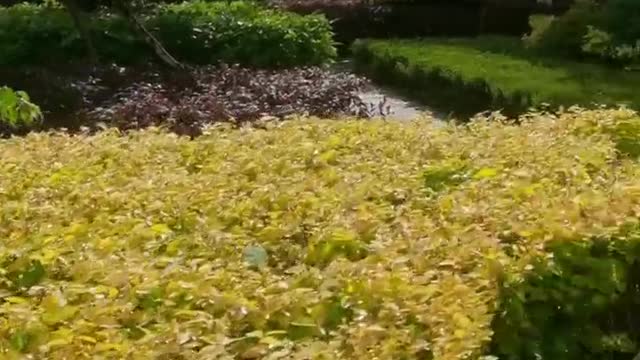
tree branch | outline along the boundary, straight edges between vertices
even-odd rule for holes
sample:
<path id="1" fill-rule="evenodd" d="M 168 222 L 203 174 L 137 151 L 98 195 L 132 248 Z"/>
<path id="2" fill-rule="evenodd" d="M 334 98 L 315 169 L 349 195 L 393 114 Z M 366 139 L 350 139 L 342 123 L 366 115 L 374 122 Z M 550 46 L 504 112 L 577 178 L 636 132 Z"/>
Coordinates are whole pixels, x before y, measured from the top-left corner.
<path id="1" fill-rule="evenodd" d="M 98 57 L 96 49 L 94 45 L 92 36 L 83 13 L 82 11 L 76 2 L 76 0 L 61 0 L 61 1 L 73 20 L 75 25 L 81 36 L 84 39 L 90 62 L 94 65 L 98 63 Z"/>
<path id="2" fill-rule="evenodd" d="M 157 56 L 167 65 L 173 68 L 177 68 L 181 69 L 186 67 L 183 64 L 173 57 L 155 37 L 152 33 L 148 31 L 144 25 L 134 13 L 127 0 L 114 0 L 113 3 L 118 11 L 122 13 L 122 14 L 128 22 L 130 27 L 144 39 L 147 44 L 153 48 Z"/>

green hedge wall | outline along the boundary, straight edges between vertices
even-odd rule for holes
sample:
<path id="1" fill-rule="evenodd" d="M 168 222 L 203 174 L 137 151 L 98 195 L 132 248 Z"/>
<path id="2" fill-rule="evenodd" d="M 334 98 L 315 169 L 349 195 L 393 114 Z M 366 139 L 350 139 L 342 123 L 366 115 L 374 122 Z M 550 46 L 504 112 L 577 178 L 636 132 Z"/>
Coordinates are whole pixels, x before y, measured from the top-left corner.
<path id="1" fill-rule="evenodd" d="M 246 2 L 218 3 L 195 1 L 186 3 L 163 5 L 142 17 L 146 24 L 178 59 L 189 63 L 204 64 L 221 61 L 252 66 L 271 67 L 318 64 L 329 61 L 335 56 L 330 23 L 321 15 L 302 16 L 286 12 L 264 9 L 258 5 Z M 29 5 L 19 5 L 7 8 L 0 8 L 0 65 L 33 65 L 66 63 L 81 59 L 86 53 L 83 41 L 64 9 Z M 91 26 L 101 60 L 105 62 L 129 63 L 146 62 L 153 58 L 151 51 L 128 27 L 123 18 L 112 14 L 102 14 L 92 19 Z"/>

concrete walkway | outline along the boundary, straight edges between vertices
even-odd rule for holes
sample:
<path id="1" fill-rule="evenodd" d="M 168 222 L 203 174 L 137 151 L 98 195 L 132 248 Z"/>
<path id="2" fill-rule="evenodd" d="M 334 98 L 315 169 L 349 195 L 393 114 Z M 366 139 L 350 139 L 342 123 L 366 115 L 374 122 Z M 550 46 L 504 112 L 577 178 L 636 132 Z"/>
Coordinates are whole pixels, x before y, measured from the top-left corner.
<path id="1" fill-rule="evenodd" d="M 362 101 L 377 109 L 381 103 L 386 118 L 391 119 L 408 121 L 425 116 L 430 116 L 439 120 L 445 120 L 444 114 L 439 114 L 431 110 L 425 106 L 408 100 L 389 89 L 372 84 L 369 88 L 363 91 L 358 94 Z"/>
<path id="2" fill-rule="evenodd" d="M 358 94 L 361 100 L 367 104 L 373 109 L 372 113 L 377 116 L 383 111 L 385 118 L 392 119 L 409 121 L 424 116 L 430 116 L 440 120 L 445 120 L 446 114 L 437 113 L 426 106 L 410 100 L 389 88 L 374 83 L 370 80 L 370 84 Z M 350 60 L 341 60 L 331 67 L 336 71 L 353 73 L 353 66 Z"/>

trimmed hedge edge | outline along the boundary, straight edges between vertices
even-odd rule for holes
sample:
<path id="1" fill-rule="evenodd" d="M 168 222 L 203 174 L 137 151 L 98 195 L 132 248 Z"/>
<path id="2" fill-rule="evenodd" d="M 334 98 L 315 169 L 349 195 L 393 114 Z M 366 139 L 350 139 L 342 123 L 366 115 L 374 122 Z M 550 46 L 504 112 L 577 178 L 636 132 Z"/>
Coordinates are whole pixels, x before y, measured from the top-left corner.
<path id="1" fill-rule="evenodd" d="M 531 264 L 529 273 L 522 277 L 507 272 L 500 288 L 500 308 L 493 320 L 492 326 L 494 333 L 491 352 L 504 360 L 541 359 L 573 360 L 584 359 L 631 359 L 638 350 L 640 342 L 640 277 L 640 232 L 637 225 L 622 226 L 618 234 L 605 238 L 563 241 L 555 241 L 547 245 L 547 256 L 534 259 Z"/>
<path id="2" fill-rule="evenodd" d="M 450 113 L 461 118 L 465 118 L 489 109 L 500 109 L 506 116 L 517 116 L 527 111 L 533 106 L 532 95 L 525 92 L 516 92 L 508 94 L 496 89 L 492 89 L 488 82 L 480 78 L 470 81 L 439 67 L 435 67 L 428 69 L 412 65 L 408 58 L 391 54 L 390 52 L 377 52 L 369 48 L 367 40 L 357 40 L 351 48 L 353 55 L 356 71 L 367 75 L 378 82 L 396 87 L 405 92 L 407 96 L 427 104 L 432 108 Z"/>

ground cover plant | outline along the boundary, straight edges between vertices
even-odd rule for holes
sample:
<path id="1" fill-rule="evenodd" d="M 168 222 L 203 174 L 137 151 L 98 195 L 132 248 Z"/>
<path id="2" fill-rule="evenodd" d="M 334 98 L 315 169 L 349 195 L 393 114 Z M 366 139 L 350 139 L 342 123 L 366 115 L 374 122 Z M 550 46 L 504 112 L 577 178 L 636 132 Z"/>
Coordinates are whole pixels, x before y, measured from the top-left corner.
<path id="1" fill-rule="evenodd" d="M 369 86 L 365 79 L 348 73 L 319 67 L 310 67 L 275 70 L 261 70 L 226 65 L 218 67 L 209 66 L 175 71 L 160 68 L 118 67 L 106 67 L 90 71 L 84 70 L 62 74 L 57 71 L 42 70 L 30 71 L 0 70 L 0 75 L 17 88 L 27 89 L 36 103 L 42 106 L 45 120 L 38 126 L 24 127 L 6 127 L 0 130 L 2 135 L 19 134 L 32 129 L 66 128 L 74 132 L 83 127 L 98 129 L 107 126 L 127 130 L 155 126 L 162 126 L 180 134 L 197 135 L 204 126 L 217 122 L 229 122 L 237 124 L 255 121 L 265 117 L 280 118 L 304 115 L 328 117 L 335 116 L 352 116 L 369 117 L 382 114 L 376 112 L 376 104 L 367 104 L 358 97 L 358 92 Z"/>
<path id="2" fill-rule="evenodd" d="M 524 112 L 530 107 L 548 104 L 554 107 L 578 104 L 584 106 L 624 104 L 631 107 L 640 107 L 640 95 L 636 90 L 640 82 L 640 74 L 593 64 L 583 63 L 540 56 L 526 50 L 518 38 L 490 37 L 482 37 L 474 39 L 459 39 L 363 40 L 353 46 L 356 64 L 377 79 L 408 88 L 413 95 L 423 99 L 429 104 L 455 110 L 462 114 L 502 108 L 508 113 L 515 114 Z"/>
<path id="3" fill-rule="evenodd" d="M 2 359 L 42 358 L 221 359 L 478 359 L 491 353 L 505 359 L 579 359 L 630 358 L 638 349 L 635 267 L 639 261 L 640 164 L 638 115 L 629 111 L 574 111 L 560 115 L 530 114 L 519 126 L 478 118 L 466 125 L 413 122 L 300 120 L 267 124 L 267 129 L 215 126 L 194 140 L 154 129 L 121 134 L 114 130 L 87 136 L 36 133 L 0 141 L 0 351 Z M 553 319 L 563 327 L 555 329 L 544 319 Z"/>
<path id="4" fill-rule="evenodd" d="M 287 12 L 267 9 L 255 3 L 235 1 L 227 2 L 190 1 L 185 3 L 160 5 L 141 15 L 141 21 L 178 60 L 198 64 L 209 64 L 221 62 L 238 63 L 249 66 L 274 67 L 301 65 L 316 65 L 331 61 L 336 55 L 329 22 L 321 15 L 302 16 Z M 0 65 L 9 66 L 37 65 L 46 66 L 65 64 L 86 58 L 86 46 L 71 17 L 63 8 L 23 4 L 10 7 L 0 7 Z M 130 30 L 125 19 L 115 14 L 105 12 L 92 17 L 88 26 L 99 58 L 103 63 L 144 64 L 154 58 L 152 50 L 142 39 Z"/>

